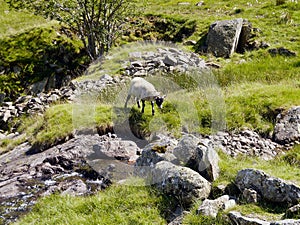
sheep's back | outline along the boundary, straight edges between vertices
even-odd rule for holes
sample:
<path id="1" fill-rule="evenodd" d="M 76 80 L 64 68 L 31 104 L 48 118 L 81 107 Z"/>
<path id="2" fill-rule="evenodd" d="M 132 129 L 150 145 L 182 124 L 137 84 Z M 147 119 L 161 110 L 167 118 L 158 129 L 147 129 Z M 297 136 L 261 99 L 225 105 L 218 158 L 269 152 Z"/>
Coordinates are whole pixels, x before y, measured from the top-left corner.
<path id="1" fill-rule="evenodd" d="M 142 78 L 137 77 L 133 79 L 132 78 L 130 89 L 130 94 L 138 98 L 139 99 L 150 100 L 154 100 L 152 99 L 160 94 L 158 93 L 153 85 L 144 79 Z"/>

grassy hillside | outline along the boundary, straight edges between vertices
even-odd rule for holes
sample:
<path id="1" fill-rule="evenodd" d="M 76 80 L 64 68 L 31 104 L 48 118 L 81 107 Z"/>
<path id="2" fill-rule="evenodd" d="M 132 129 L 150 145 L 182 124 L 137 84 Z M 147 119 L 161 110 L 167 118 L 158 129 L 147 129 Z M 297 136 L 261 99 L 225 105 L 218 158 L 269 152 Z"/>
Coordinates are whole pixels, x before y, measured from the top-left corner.
<path id="1" fill-rule="evenodd" d="M 271 136 L 277 114 L 281 109 L 285 110 L 295 105 L 300 105 L 300 44 L 299 28 L 300 24 L 300 4 L 286 0 L 286 4 L 276 5 L 276 0 L 268 1 L 245 0 L 221 1 L 206 0 L 202 6 L 195 6 L 199 1 L 184 1 L 191 4 L 179 4 L 183 1 L 165 0 L 150 0 L 137 2 L 141 18 L 152 16 L 158 16 L 170 24 L 180 21 L 196 21 L 196 27 L 194 32 L 184 40 L 193 40 L 198 41 L 207 31 L 210 24 L 217 20 L 240 18 L 248 19 L 259 32 L 255 40 L 268 42 L 273 47 L 285 47 L 297 53 L 297 57 L 271 56 L 265 49 L 239 54 L 235 53 L 230 59 L 216 58 L 210 55 L 202 55 L 204 59 L 218 64 L 222 67 L 213 71 L 224 97 L 226 117 L 227 130 L 237 131 L 246 127 L 257 131 L 264 136 Z M 48 224 L 52 222 L 56 224 L 104 224 L 111 223 L 134 224 L 148 224 L 154 221 L 158 224 L 166 224 L 163 215 L 164 197 L 155 195 L 147 188 L 141 188 L 113 186 L 109 189 L 95 196 L 86 198 L 61 197 L 57 195 L 42 199 L 32 212 L 25 218 L 21 220 L 18 224 Z M 114 97 L 119 90 L 113 89 L 101 94 L 95 102 L 91 103 L 87 102 L 85 109 L 92 114 L 76 111 L 76 104 L 59 104 L 51 106 L 42 116 L 22 117 L 19 132 L 25 135 L 17 140 L 3 140 L 1 144 L 1 152 L 7 151 L 17 144 L 26 140 L 33 144 L 50 145 L 72 133 L 76 129 L 111 124 L 115 116 L 111 110 L 115 104 Z M 262 169 L 273 175 L 299 183 L 299 147 L 296 146 L 291 152 L 270 162 L 262 161 L 256 158 L 247 158 L 243 157 L 236 159 L 220 154 L 221 177 L 214 185 L 231 183 L 239 169 L 251 167 Z M 58 26 L 54 21 L 46 21 L 37 16 L 14 12 L 8 9 L 2 0 L 0 0 L 0 42 L 13 37 L 19 37 L 31 30 Z M 100 69 L 104 69 L 112 75 L 119 73 L 120 59 L 127 56 L 128 51 L 148 50 L 146 46 L 134 46 L 130 48 L 113 49 L 111 53 L 118 56 L 115 61 L 106 61 L 102 64 L 93 64 L 89 69 L 89 75 L 79 79 L 96 79 L 101 76 Z M 199 120 L 201 126 L 196 128 L 198 132 L 207 132 L 211 125 L 211 113 L 208 102 L 203 96 L 202 91 L 194 91 L 190 93 L 191 99 L 197 104 L 197 112 L 189 117 L 190 121 Z M 178 102 L 170 96 L 166 105 L 166 110 L 154 117 L 158 123 L 163 119 L 170 132 L 177 134 L 182 124 L 176 116 L 174 105 L 184 104 L 184 99 Z M 271 210 L 269 206 L 255 204 L 241 206 L 236 209 L 246 213 L 250 211 L 261 214 L 263 218 L 279 219 L 283 212 Z M 221 217 L 216 220 L 195 215 L 195 209 L 191 209 L 192 213 L 184 219 L 185 224 L 196 224 L 200 221 L 204 224 L 225 224 Z M 145 115 L 138 117 L 142 129 L 147 133 L 152 119 L 150 111 L 146 111 Z M 158 34 L 150 25 L 148 37 L 158 38 Z M 133 29 L 132 36 L 119 43 L 140 39 Z M 176 44 L 187 50 L 194 51 L 193 46 L 181 46 L 181 42 Z M 176 27 L 169 32 L 176 33 L 180 26 Z M 72 113 L 78 112 L 77 117 Z"/>

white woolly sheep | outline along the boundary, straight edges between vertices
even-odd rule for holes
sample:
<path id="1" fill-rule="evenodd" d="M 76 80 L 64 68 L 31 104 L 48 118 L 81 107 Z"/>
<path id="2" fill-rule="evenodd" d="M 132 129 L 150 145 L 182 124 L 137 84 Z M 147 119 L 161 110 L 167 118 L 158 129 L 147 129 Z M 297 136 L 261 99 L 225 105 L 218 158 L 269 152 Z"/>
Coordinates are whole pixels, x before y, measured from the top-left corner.
<path id="1" fill-rule="evenodd" d="M 142 102 L 142 108 L 141 112 L 144 113 L 145 101 L 149 101 L 151 102 L 152 110 L 152 115 L 154 115 L 154 100 L 160 109 L 162 108 L 162 104 L 165 96 L 160 96 L 160 93 L 156 91 L 155 87 L 150 83 L 144 79 L 139 77 L 136 77 L 131 80 L 131 82 L 128 94 L 125 105 L 125 108 L 127 108 L 127 104 L 132 95 L 133 96 L 134 96 L 137 102 L 138 106 L 139 109 L 140 107 L 140 99 Z"/>

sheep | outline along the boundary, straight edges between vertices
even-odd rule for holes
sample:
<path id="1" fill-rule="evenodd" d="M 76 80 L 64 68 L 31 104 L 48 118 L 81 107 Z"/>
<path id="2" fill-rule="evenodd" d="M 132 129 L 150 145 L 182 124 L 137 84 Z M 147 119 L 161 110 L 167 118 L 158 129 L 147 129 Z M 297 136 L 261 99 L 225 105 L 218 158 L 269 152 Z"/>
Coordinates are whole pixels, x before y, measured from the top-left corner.
<path id="1" fill-rule="evenodd" d="M 138 108 L 140 108 L 140 99 L 142 102 L 142 108 L 141 113 L 144 113 L 145 101 L 149 101 L 151 102 L 152 110 L 152 114 L 153 116 L 155 112 L 154 109 L 154 100 L 160 109 L 162 109 L 162 104 L 164 100 L 165 96 L 160 96 L 160 93 L 156 91 L 155 87 L 150 83 L 144 79 L 140 77 L 136 77 L 131 80 L 130 88 L 129 89 L 127 98 L 124 107 L 127 108 L 127 104 L 132 95 L 133 96 L 134 96 L 137 102 Z"/>

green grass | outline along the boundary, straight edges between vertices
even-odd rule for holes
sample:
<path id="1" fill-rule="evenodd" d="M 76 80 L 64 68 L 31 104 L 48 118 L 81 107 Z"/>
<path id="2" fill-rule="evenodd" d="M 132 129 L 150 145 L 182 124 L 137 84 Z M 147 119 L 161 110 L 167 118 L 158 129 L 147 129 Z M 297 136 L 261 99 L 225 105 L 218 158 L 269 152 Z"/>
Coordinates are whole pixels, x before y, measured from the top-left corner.
<path id="1" fill-rule="evenodd" d="M 38 27 L 49 26 L 49 22 L 42 17 L 27 13 L 21 12 L 17 12 L 14 10 L 10 9 L 7 5 L 4 0 L 0 0 L 0 22 L 1 20 L 0 27 L 0 38 L 7 37 L 9 36 L 18 34 L 28 30 L 32 28 Z M 51 22 L 50 24 L 54 24 L 57 22 Z"/>
<path id="2" fill-rule="evenodd" d="M 98 104 L 90 104 L 86 103 L 84 104 L 59 104 L 51 106 L 43 115 L 35 115 L 26 117 L 22 119 L 22 123 L 19 128 L 19 132 L 25 135 L 27 140 L 33 145 L 43 145 L 50 146 L 60 141 L 73 134 L 75 130 L 79 130 L 87 128 L 95 128 L 98 126 L 103 126 L 105 127 L 110 125 L 112 121 L 111 117 L 112 115 L 110 106 Z M 8 145 L 9 140 L 5 140 L 3 145 Z M 14 142 L 10 143 L 14 146 Z M 21 139 L 24 141 L 24 138 Z"/>
<path id="3" fill-rule="evenodd" d="M 294 182 L 295 184 L 300 185 L 300 169 L 298 166 L 288 164 L 281 156 L 279 156 L 273 160 L 268 161 L 260 159 L 256 157 L 250 157 L 241 155 L 237 158 L 233 158 L 225 154 L 226 153 L 219 152 L 220 161 L 219 162 L 220 171 L 220 175 L 218 179 L 213 185 L 223 184 L 227 184 L 234 181 L 236 175 L 239 170 L 247 168 L 259 169 L 264 171 L 272 176 L 277 177 Z"/>
<path id="4" fill-rule="evenodd" d="M 145 224 L 167 224 L 163 217 L 164 211 L 170 203 L 168 197 L 160 196 L 157 192 L 146 186 L 114 185 L 107 189 L 93 196 L 83 197 L 77 197 L 54 195 L 49 196 L 40 200 L 31 213 L 27 215 L 15 224 L 51 224 L 55 225 L 59 224 L 63 225 L 72 224 Z"/>
<path id="5" fill-rule="evenodd" d="M 282 110 L 280 109 L 286 110 L 293 106 L 300 104 L 299 94 L 300 94 L 298 83 L 284 82 L 276 84 L 251 83 L 237 84 L 227 87 L 225 93 L 225 97 L 227 117 L 226 116 L 227 128 L 230 130 L 237 130 L 244 127 L 247 127 L 267 136 L 272 134 L 273 129 L 276 122 L 276 116 Z"/>
<path id="6" fill-rule="evenodd" d="M 165 77 L 165 80 L 158 79 L 155 85 L 161 90 L 166 90 L 167 98 L 165 107 L 161 112 L 157 110 L 156 115 L 152 117 L 149 103 L 143 116 L 135 106 L 132 110 L 133 121 L 140 125 L 140 129 L 145 133 L 167 131 L 178 137 L 182 125 L 187 125 L 191 132 L 209 133 L 215 114 L 224 113 L 228 130 L 237 131 L 246 127 L 254 130 L 265 136 L 271 136 L 276 116 L 282 109 L 286 110 L 295 105 L 300 105 L 300 64 L 299 57 L 273 57 L 263 49 L 257 51 L 247 52 L 243 55 L 235 53 L 230 59 L 215 58 L 210 55 L 201 56 L 207 60 L 219 63 L 222 67 L 214 72 L 220 92 L 226 107 L 220 111 L 216 109 L 218 102 L 212 102 L 213 98 L 207 94 L 205 88 L 198 90 L 188 85 L 186 90 L 182 90 L 175 85 L 168 85 L 172 80 L 175 84 L 190 83 L 181 76 Z M 203 6 L 196 7 L 197 0 L 187 0 L 191 5 L 179 5 L 179 0 L 150 0 L 137 2 L 140 9 L 140 15 L 155 15 L 177 21 L 196 21 L 197 25 L 196 31 L 188 39 L 197 41 L 207 32 L 209 25 L 217 20 L 240 18 L 248 19 L 259 31 L 255 40 L 269 42 L 272 47 L 285 47 L 300 54 L 299 36 L 300 8 L 299 3 L 288 3 L 278 6 L 272 1 L 243 0 L 239 1 L 219 1 L 207 0 Z M 18 224 L 166 224 L 162 215 L 166 204 L 164 199 L 146 187 L 114 186 L 105 191 L 89 197 L 75 197 L 54 195 L 41 199 L 33 211 L 20 221 Z M 32 143 L 54 143 L 70 134 L 75 130 L 110 124 L 116 121 L 112 108 L 120 109 L 123 105 L 126 97 L 126 91 L 125 87 L 109 88 L 95 96 L 83 96 L 79 104 L 60 104 L 51 106 L 44 115 L 22 118 L 22 125 L 19 130 L 24 136 L 20 139 L 13 141 L 3 140 L 1 146 L 4 152 L 27 139 Z M 292 181 L 300 186 L 299 145 L 283 156 L 271 161 L 264 161 L 257 158 L 239 156 L 236 160 L 220 152 L 220 177 L 213 185 L 233 183 L 238 170 L 248 168 L 260 169 L 273 176 Z M 0 0 L 0 39 L 7 40 L 0 48 L 5 48 L 6 59 L 16 60 L 18 54 L 30 58 L 39 49 L 32 45 L 33 52 L 24 52 L 24 33 L 38 27 L 48 28 L 57 24 L 32 15 L 8 11 L 7 6 Z M 94 63 L 88 68 L 87 75 L 78 79 L 97 79 L 106 72 L 113 76 L 120 73 L 131 51 L 154 51 L 158 47 L 167 47 L 165 43 L 151 44 L 135 43 L 124 47 L 112 49 L 108 56 L 112 59 Z M 234 209 L 246 215 L 253 213 L 264 219 L 276 220 L 282 216 L 282 211 L 273 206 L 261 204 L 241 204 Z M 200 216 L 195 213 L 196 205 L 185 218 L 183 224 L 226 224 L 222 213 L 215 219 Z M 18 77 L 13 78 L 11 89 L 17 90 Z M 20 51 L 14 51 L 13 44 L 19 39 Z"/>
<path id="7" fill-rule="evenodd" d="M 183 89 L 179 91 L 168 93 L 166 101 L 162 110 L 157 109 L 154 118 L 151 114 L 151 107 L 149 103 L 146 104 L 145 113 L 142 115 L 133 100 L 128 107 L 133 106 L 131 113 L 123 116 L 129 116 L 130 123 L 145 137 L 150 135 L 150 133 L 163 132 L 179 137 L 183 125 L 193 132 L 210 133 L 214 131 L 213 119 L 222 113 L 219 123 L 226 122 L 226 130 L 239 131 L 246 127 L 254 130 L 265 136 L 271 136 L 275 125 L 277 114 L 282 110 L 286 110 L 295 105 L 300 105 L 299 97 L 300 91 L 297 84 L 288 83 L 287 82 L 269 85 L 260 83 L 245 83 L 242 85 L 234 85 L 227 87 L 223 94 L 224 100 L 220 97 L 219 101 L 223 100 L 226 108 L 218 109 L 218 102 L 216 98 L 209 97 L 205 91 L 201 90 L 189 92 Z M 36 116 L 23 118 L 19 131 L 25 135 L 32 143 L 47 143 L 51 145 L 73 133 L 75 129 L 81 129 L 99 126 L 108 126 L 122 123 L 122 119 L 129 119 L 121 117 L 113 108 L 122 111 L 125 98 L 126 89 L 116 89 L 115 95 L 117 100 L 104 98 L 111 92 L 97 95 L 93 97 L 90 96 L 82 97 L 81 101 L 73 104 L 62 104 L 54 105 L 47 109 L 43 116 Z M 6 140 L 1 142 L 4 148 L 9 145 L 9 141 Z M 215 128 L 224 128 L 216 124 Z"/>

